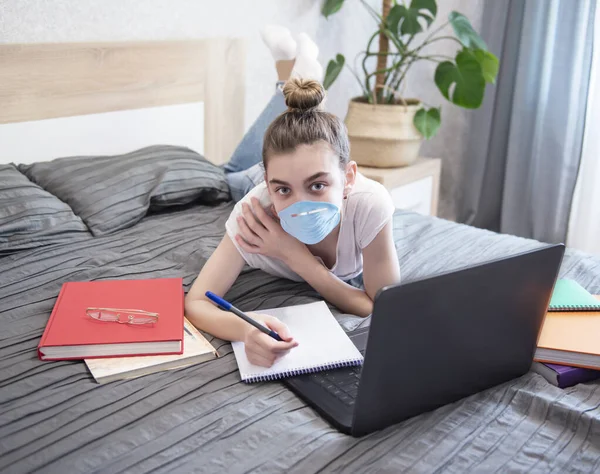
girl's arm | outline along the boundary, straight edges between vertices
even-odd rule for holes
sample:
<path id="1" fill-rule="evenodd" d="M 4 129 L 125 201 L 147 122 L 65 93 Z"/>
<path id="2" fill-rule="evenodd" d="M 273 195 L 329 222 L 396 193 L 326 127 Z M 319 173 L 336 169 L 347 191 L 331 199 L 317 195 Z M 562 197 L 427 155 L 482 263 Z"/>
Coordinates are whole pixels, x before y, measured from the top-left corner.
<path id="1" fill-rule="evenodd" d="M 365 291 L 354 287 L 344 282 L 332 273 L 307 250 L 303 255 L 292 255 L 284 261 L 290 268 L 302 278 L 324 298 L 343 312 L 365 317 L 372 313 L 373 305 L 373 301 Z"/>
<path id="2" fill-rule="evenodd" d="M 206 263 L 185 299 L 185 309 L 186 317 L 197 327 L 221 339 L 232 341 L 244 341 L 246 355 L 252 364 L 270 367 L 278 358 L 283 356 L 298 344 L 292 338 L 286 326 L 277 319 L 271 316 L 252 313 L 250 315 L 278 333 L 284 341 L 280 342 L 261 332 L 230 312 L 221 310 L 206 298 L 205 291 L 211 291 L 222 296 L 230 289 L 244 266 L 244 260 L 226 234 L 222 241 Z"/>
<path id="3" fill-rule="evenodd" d="M 243 216 L 238 218 L 241 234 L 236 236 L 237 243 L 245 252 L 265 255 L 281 260 L 327 300 L 343 311 L 365 317 L 372 313 L 374 295 L 381 286 L 399 281 L 398 262 L 392 237 L 391 222 L 387 225 L 363 251 L 365 291 L 352 287 L 334 275 L 312 255 L 306 246 L 285 232 L 278 223 L 268 216 L 257 200 L 252 200 L 255 215 L 248 206 L 244 205 Z"/>
<path id="4" fill-rule="evenodd" d="M 385 286 L 400 282 L 400 272 L 398 259 L 393 239 L 392 224 L 390 221 L 363 251 L 363 276 L 366 292 L 353 287 L 342 281 L 330 272 L 308 252 L 300 258 L 296 255 L 289 257 L 286 262 L 290 268 L 300 276 L 327 300 L 343 311 L 365 317 L 372 313 L 374 298 L 378 290 Z"/>
<path id="5" fill-rule="evenodd" d="M 363 279 L 366 291 L 370 298 L 374 300 L 375 296 L 379 290 L 385 286 L 396 284 L 400 282 L 400 269 L 397 254 L 393 237 L 393 224 L 391 220 L 379 233 L 368 246 L 363 249 Z"/>
<path id="6" fill-rule="evenodd" d="M 204 266 L 185 299 L 185 309 L 186 317 L 197 327 L 221 339 L 232 341 L 244 339 L 248 324 L 233 314 L 220 309 L 208 300 L 205 295 L 205 291 L 211 291 L 223 297 L 236 280 L 244 265 L 243 259 L 227 235 L 226 235 Z"/>

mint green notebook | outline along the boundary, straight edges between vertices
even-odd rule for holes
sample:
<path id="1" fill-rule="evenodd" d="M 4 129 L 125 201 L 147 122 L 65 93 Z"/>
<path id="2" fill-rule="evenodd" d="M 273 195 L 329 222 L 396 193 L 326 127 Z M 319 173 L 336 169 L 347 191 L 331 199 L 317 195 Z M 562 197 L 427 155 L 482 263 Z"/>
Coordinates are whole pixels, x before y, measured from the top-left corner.
<path id="1" fill-rule="evenodd" d="M 600 311 L 600 301 L 597 299 L 575 281 L 566 279 L 559 279 L 556 284 L 552 295 L 549 307 L 549 311 Z"/>

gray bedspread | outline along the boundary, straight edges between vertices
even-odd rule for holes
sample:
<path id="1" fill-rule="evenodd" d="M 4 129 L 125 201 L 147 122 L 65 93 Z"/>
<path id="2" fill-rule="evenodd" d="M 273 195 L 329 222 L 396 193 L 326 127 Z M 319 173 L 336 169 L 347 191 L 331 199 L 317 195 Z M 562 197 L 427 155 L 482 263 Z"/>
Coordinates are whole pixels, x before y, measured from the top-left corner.
<path id="1" fill-rule="evenodd" d="M 184 210 L 149 216 L 135 226 L 115 234 L 21 252 L 0 259 L 0 472 L 196 472 L 219 473 L 270 472 L 495 472 L 591 472 L 600 469 L 600 383 L 589 383 L 561 391 L 534 373 L 358 440 L 338 433 L 281 383 L 241 384 L 230 345 L 214 339 L 222 358 L 195 366 L 104 385 L 96 385 L 83 362 L 40 362 L 35 351 L 63 281 L 126 278 L 183 277 L 187 290 L 219 241 L 232 204 L 227 203 L 214 208 L 197 206 Z M 395 234 L 404 282 L 535 247 L 538 243 L 407 213 L 395 215 Z M 307 285 L 281 280 L 247 268 L 228 296 L 245 310 L 313 301 L 318 296 Z M 600 294 L 600 259 L 568 251 L 560 275 L 576 279 L 589 290 Z M 337 315 L 346 328 L 352 328 L 362 321 L 349 315 Z"/>

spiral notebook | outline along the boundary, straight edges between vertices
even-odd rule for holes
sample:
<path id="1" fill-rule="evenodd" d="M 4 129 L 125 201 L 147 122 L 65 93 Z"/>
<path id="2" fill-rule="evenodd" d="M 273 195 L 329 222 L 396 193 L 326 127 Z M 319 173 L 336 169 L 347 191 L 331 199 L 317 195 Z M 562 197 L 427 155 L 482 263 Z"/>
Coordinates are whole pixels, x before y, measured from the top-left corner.
<path id="1" fill-rule="evenodd" d="M 232 344 L 242 380 L 247 383 L 279 379 L 301 374 L 316 372 L 333 368 L 361 365 L 364 358 L 346 334 L 324 302 L 315 303 L 264 310 L 258 312 L 268 314 L 278 318 L 287 325 L 294 339 L 298 341 L 299 345 L 268 368 L 253 365 L 247 359 L 243 342 L 233 342 Z"/>
<path id="2" fill-rule="evenodd" d="M 556 284 L 553 292 L 548 310 L 551 311 L 600 311 L 600 302 L 592 295 L 575 281 L 567 279 L 559 279 Z"/>

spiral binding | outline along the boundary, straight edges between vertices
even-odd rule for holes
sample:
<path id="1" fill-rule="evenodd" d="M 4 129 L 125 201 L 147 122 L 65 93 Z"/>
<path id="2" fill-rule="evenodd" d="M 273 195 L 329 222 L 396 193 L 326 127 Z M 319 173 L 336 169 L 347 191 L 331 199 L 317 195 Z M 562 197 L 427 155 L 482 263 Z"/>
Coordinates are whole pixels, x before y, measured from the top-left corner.
<path id="1" fill-rule="evenodd" d="M 600 307 L 600 301 L 598 305 L 569 305 L 553 306 L 548 309 L 551 311 L 597 311 Z"/>
<path id="2" fill-rule="evenodd" d="M 244 381 L 247 383 L 253 383 L 258 382 L 271 381 L 294 376 L 308 374 L 328 370 L 347 367 L 358 366 L 362 364 L 363 360 L 361 359 L 347 359 L 337 362 L 314 367 L 301 367 L 298 369 L 281 372 L 277 374 L 257 375 L 248 377 Z"/>

